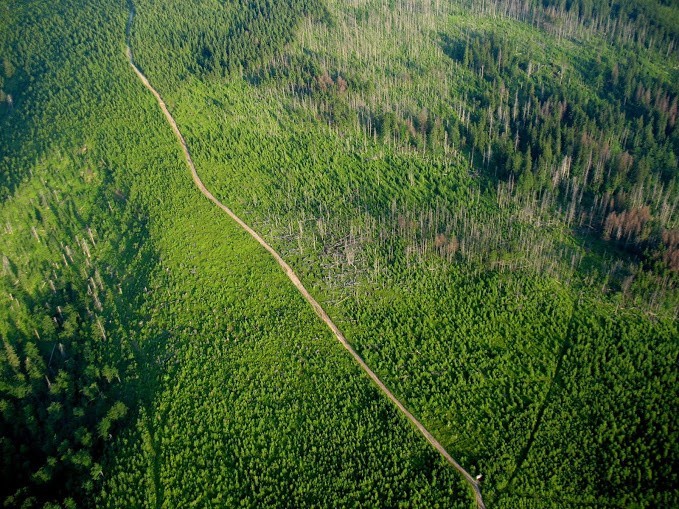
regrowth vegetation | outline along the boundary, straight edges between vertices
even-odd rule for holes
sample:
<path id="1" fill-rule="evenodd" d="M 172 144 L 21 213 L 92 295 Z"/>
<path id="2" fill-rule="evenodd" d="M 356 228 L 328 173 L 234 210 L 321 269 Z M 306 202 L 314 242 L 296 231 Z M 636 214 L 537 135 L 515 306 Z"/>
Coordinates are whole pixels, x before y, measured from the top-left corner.
<path id="1" fill-rule="evenodd" d="M 468 471 L 484 474 L 484 498 L 489 507 L 603 505 L 652 507 L 677 505 L 677 276 L 679 249 L 677 214 L 678 101 L 677 8 L 667 3 L 622 1 L 364 2 L 180 2 L 137 1 L 129 38 L 136 60 L 172 110 L 206 186 L 280 251 L 372 368 Z M 286 505 L 469 507 L 474 502 L 461 480 L 374 389 L 261 249 L 194 189 L 180 150 L 151 95 L 137 81 L 123 55 L 128 6 L 110 1 L 92 8 L 74 0 L 51 4 L 38 0 L 3 9 L 0 31 L 1 217 L 1 436 L 4 504 L 41 507 L 48 502 L 97 506 Z"/>

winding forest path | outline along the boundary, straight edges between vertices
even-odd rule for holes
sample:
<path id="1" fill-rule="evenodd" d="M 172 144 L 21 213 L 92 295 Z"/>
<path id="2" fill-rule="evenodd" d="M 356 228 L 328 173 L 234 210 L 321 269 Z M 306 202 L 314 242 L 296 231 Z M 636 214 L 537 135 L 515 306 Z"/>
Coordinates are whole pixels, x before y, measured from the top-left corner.
<path id="1" fill-rule="evenodd" d="M 446 450 L 418 419 L 414 417 L 386 386 L 351 346 L 341 332 L 321 306 L 308 291 L 293 270 L 275 250 L 255 231 L 231 210 L 217 199 L 204 185 L 197 172 L 185 140 L 161 96 L 153 87 L 145 76 L 135 64 L 129 44 L 129 32 L 134 16 L 134 9 L 131 7 L 127 30 L 128 41 L 126 47 L 126 54 L 130 64 L 135 73 L 147 89 L 153 94 L 179 142 L 192 175 L 193 181 L 202 193 L 206 197 L 227 214 L 265 249 L 269 252 L 283 270 L 285 274 L 317 314 L 333 332 L 337 339 L 348 351 L 354 359 L 380 390 L 419 431 L 436 450 L 455 468 L 459 471 L 473 489 L 478 509 L 485 509 L 485 505 L 482 499 L 479 484 Z"/>

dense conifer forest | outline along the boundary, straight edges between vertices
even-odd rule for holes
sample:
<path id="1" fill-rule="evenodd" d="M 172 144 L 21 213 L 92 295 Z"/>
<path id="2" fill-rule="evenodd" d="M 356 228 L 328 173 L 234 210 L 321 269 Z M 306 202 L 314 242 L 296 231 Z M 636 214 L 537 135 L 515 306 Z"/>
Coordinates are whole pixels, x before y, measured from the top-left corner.
<path id="1" fill-rule="evenodd" d="M 264 249 L 195 188 L 178 142 L 155 100 L 130 67 L 125 48 L 168 105 L 205 185 L 281 254 L 372 370 L 472 476 L 481 475 L 485 507 L 671 507 L 679 505 L 677 362 L 679 358 L 679 5 L 672 0 L 279 0 L 113 1 L 0 1 L 0 459 L 2 504 L 7 507 L 476 507 L 471 488 L 363 373 Z"/>

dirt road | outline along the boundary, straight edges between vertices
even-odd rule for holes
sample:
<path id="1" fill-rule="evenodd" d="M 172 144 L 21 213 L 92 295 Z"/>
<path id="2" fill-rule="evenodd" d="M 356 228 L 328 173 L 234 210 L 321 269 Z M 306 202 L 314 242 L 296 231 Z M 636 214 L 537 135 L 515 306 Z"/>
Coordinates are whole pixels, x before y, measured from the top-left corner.
<path id="1" fill-rule="evenodd" d="M 153 94 L 180 144 L 195 184 L 206 197 L 227 214 L 242 228 L 256 240 L 263 248 L 267 250 L 280 266 L 293 284 L 318 315 L 332 331 L 338 340 L 348 351 L 354 359 L 380 390 L 419 431 L 436 450 L 454 467 L 458 470 L 471 486 L 473 490 L 478 508 L 485 509 L 478 482 L 460 465 L 453 458 L 428 430 L 413 416 L 385 385 L 357 353 L 348 342 L 341 332 L 318 302 L 312 297 L 293 270 L 283 259 L 263 238 L 226 206 L 219 201 L 204 185 L 197 172 L 186 143 L 173 117 L 159 93 L 154 89 L 145 76 L 135 65 L 131 49 L 128 44 L 126 48 L 126 54 L 132 68 L 147 89 Z M 131 9 L 127 32 L 135 14 Z"/>

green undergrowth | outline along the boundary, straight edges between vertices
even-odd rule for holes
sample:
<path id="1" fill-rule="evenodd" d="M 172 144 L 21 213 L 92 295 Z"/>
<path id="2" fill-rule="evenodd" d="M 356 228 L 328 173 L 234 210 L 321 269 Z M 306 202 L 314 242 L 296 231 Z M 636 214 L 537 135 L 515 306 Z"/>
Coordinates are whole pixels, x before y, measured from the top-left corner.
<path id="1" fill-rule="evenodd" d="M 577 500 L 614 503 L 667 503 L 674 498 L 668 441 L 672 413 L 654 408 L 670 409 L 675 378 L 670 373 L 677 325 L 669 318 L 651 322 L 641 311 L 615 311 L 624 301 L 607 302 L 589 291 L 583 278 L 574 286 L 525 271 L 513 273 L 461 262 L 460 254 L 433 247 L 422 254 L 409 252 L 408 243 L 393 236 L 399 221 L 397 203 L 416 208 L 438 199 L 450 207 L 471 204 L 499 217 L 505 214 L 472 190 L 475 184 L 457 165 L 444 166 L 389 152 L 389 148 L 341 136 L 296 111 L 285 111 L 248 88 L 236 85 L 218 89 L 195 84 L 184 90 L 172 105 L 206 186 L 267 236 L 301 274 L 366 361 L 464 466 L 485 475 L 484 493 L 488 502 L 504 507 L 572 504 Z M 559 446 L 559 463 L 539 460 L 550 456 L 548 443 L 560 444 L 569 437 L 584 448 Z M 628 427 L 605 433 L 620 418 L 633 420 L 640 411 L 646 428 Z M 618 407 L 619 415 L 577 406 L 580 398 Z M 582 247 L 559 228 L 551 230 L 557 246 Z M 597 440 L 607 440 L 610 455 L 590 455 L 582 451 L 596 446 Z M 585 327 L 589 320 L 602 320 L 604 329 Z M 581 428 L 585 422 L 598 423 L 594 433 Z M 644 337 L 644 354 L 633 346 Z M 563 498 L 554 497 L 554 485 L 564 492 Z M 635 458 L 640 463 L 633 469 L 624 466 Z M 626 380 L 639 381 L 629 393 Z M 379 218 L 384 209 L 391 211 L 389 218 Z M 567 416 L 559 409 L 570 404 Z M 600 376 L 612 369 L 611 379 Z M 606 473 L 598 467 L 610 464 Z"/>
<path id="2" fill-rule="evenodd" d="M 127 10 L 113 2 L 91 11 L 77 11 L 78 2 L 66 3 L 68 14 L 112 37 L 96 54 L 87 50 L 101 38 L 75 38 L 80 52 L 61 56 L 67 64 L 87 62 L 93 71 L 60 81 L 61 86 L 77 90 L 87 108 L 78 109 L 78 97 L 62 104 L 52 103 L 43 116 L 27 115 L 21 127 L 46 149 L 20 151 L 4 145 L 5 168 L 23 176 L 23 180 L 2 203 L 3 303 L 2 403 L 3 503 L 37 508 L 46 503 L 92 506 L 281 505 L 293 507 L 345 505 L 447 507 L 470 507 L 472 494 L 459 477 L 378 392 L 294 289 L 269 255 L 194 187 L 178 144 L 152 95 L 138 81 L 125 59 L 123 41 Z M 64 76 L 48 74 L 33 95 L 29 89 L 15 110 L 40 111 L 45 104 L 44 91 Z M 21 14 L 39 19 L 47 33 L 70 34 L 68 25 L 36 15 L 52 7 L 34 1 Z M 47 54 L 55 48 L 37 41 L 28 54 Z M 68 117 L 74 129 L 63 135 L 61 119 Z M 67 117 L 72 108 L 79 116 Z"/>
<path id="3" fill-rule="evenodd" d="M 131 33 L 135 57 L 172 110 L 206 186 L 278 249 L 376 373 L 472 475 L 485 474 L 482 488 L 488 507 L 669 506 L 677 505 L 676 274 L 672 270 L 677 130 L 672 125 L 675 66 L 663 66 L 660 50 L 611 41 L 583 25 L 564 36 L 555 27 L 472 13 L 435 2 L 355 4 L 290 2 L 274 20 L 269 4 L 202 2 L 195 4 L 140 0 Z M 2 472 L 13 476 L 6 503 L 39 506 L 51 500 L 103 506 L 470 506 L 472 493 L 369 382 L 292 287 L 266 252 L 196 190 L 168 124 L 123 57 L 126 5 L 79 10 L 77 2 L 64 2 L 53 18 L 46 3 L 29 2 L 4 30 L 1 87 L 16 100 L 0 102 L 3 131 L 3 232 Z M 37 35 L 32 44 L 16 42 L 29 18 Z M 101 34 L 76 35 L 82 27 L 103 26 Z"/>
<path id="4" fill-rule="evenodd" d="M 357 132 L 339 131 L 303 109 L 279 104 L 264 91 L 245 84 L 192 83 L 171 95 L 170 104 L 190 146 L 200 174 L 211 191 L 264 234 L 304 278 L 366 361 L 465 467 L 485 475 L 484 494 L 488 502 L 503 507 L 574 504 L 578 499 L 586 503 L 637 504 L 669 503 L 674 499 L 671 449 L 672 359 L 677 331 L 671 316 L 652 321 L 640 310 L 614 311 L 636 306 L 624 297 L 608 299 L 591 289 L 598 284 L 604 255 L 589 250 L 571 236 L 567 228 L 539 226 L 539 221 L 497 206 L 458 160 L 398 152 Z M 512 232 L 481 264 L 464 247 L 474 229 L 463 225 L 484 214 Z M 554 271 L 555 277 L 536 275 L 520 243 L 535 230 L 565 263 Z M 633 421 L 640 412 L 647 431 L 632 426 L 605 433 L 620 418 Z M 600 412 L 575 403 L 597 399 L 605 406 L 616 405 L 620 414 Z M 585 260 L 588 269 L 579 272 L 570 267 L 568 251 Z M 611 454 L 587 454 L 600 440 L 606 440 Z M 604 331 L 582 325 L 593 317 L 606 323 Z M 634 345 L 643 337 L 651 346 L 637 357 Z M 515 259 L 527 269 L 509 272 L 501 268 Z M 458 227 L 443 231 L 440 224 L 453 217 Z M 456 210 L 474 207 L 475 212 L 455 217 Z M 599 426 L 595 432 L 585 431 L 586 422 Z M 551 462 L 549 442 L 559 451 Z M 628 393 L 626 379 L 639 381 Z M 583 448 L 567 447 L 568 437 Z M 609 380 L 601 375 L 610 369 L 615 373 Z M 639 462 L 633 469 L 624 466 L 635 459 Z M 567 416 L 559 408 L 571 405 Z"/>

